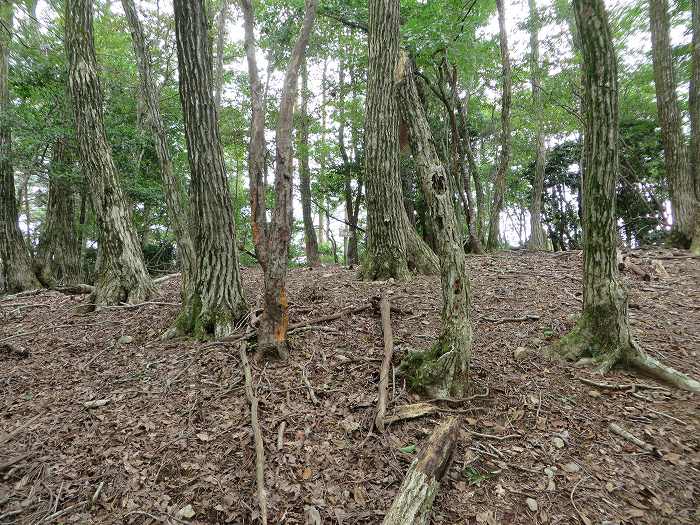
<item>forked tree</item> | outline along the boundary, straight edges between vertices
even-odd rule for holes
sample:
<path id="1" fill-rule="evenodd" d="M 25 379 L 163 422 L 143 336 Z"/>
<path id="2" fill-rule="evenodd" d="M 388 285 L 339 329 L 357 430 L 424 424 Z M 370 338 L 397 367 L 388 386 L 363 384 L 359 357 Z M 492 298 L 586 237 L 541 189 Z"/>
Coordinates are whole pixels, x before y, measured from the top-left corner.
<path id="1" fill-rule="evenodd" d="M 121 186 L 105 131 L 103 113 L 104 101 L 99 81 L 93 36 L 93 2 L 85 0 L 67 0 L 65 4 L 65 44 L 69 66 L 69 88 L 74 115 L 81 169 L 89 185 L 98 228 L 98 254 L 94 292 L 90 300 L 95 306 L 142 302 L 150 296 L 153 286 L 145 265 L 139 240 L 133 225 L 130 211 L 124 190 Z"/>
<path id="2" fill-rule="evenodd" d="M 179 76 L 179 92 L 183 113 L 190 171 L 190 210 L 195 257 L 195 276 L 175 326 L 179 332 L 202 338 L 214 336 L 218 338 L 231 334 L 239 320 L 248 313 L 241 283 L 232 200 L 227 183 L 216 105 L 212 92 L 213 80 L 212 55 L 208 29 L 208 16 L 205 8 L 206 0 L 175 0 L 174 7 Z"/>
<path id="3" fill-rule="evenodd" d="M 434 140 L 416 86 L 411 63 L 406 54 L 402 53 L 396 72 L 396 77 L 402 117 L 408 128 L 408 135 L 420 183 L 435 232 L 437 250 L 441 268 L 442 310 L 442 330 L 438 341 L 433 348 L 425 352 L 411 353 L 402 365 L 410 380 L 417 387 L 436 397 L 462 396 L 468 381 L 467 373 L 471 355 L 472 333 L 470 314 L 470 286 L 466 268 L 462 234 L 458 224 L 453 202 L 453 195 L 445 167 L 437 153 Z"/>
<path id="4" fill-rule="evenodd" d="M 629 323 L 627 292 L 620 279 L 617 263 L 616 215 L 615 211 L 619 156 L 618 147 L 619 124 L 617 63 L 606 12 L 602 0 L 573 0 L 576 22 L 580 37 L 583 65 L 584 106 L 583 199 L 584 256 L 583 281 L 583 310 L 577 325 L 553 347 L 553 351 L 563 357 L 595 365 L 600 373 L 605 373 L 618 364 L 631 366 L 687 390 L 700 391 L 700 383 L 657 361 L 646 354 L 633 339 Z"/>
<path id="5" fill-rule="evenodd" d="M 242 0 L 241 5 L 244 17 L 245 43 L 251 93 L 252 110 L 248 165 L 251 203 L 251 218 L 256 255 L 264 273 L 264 307 L 258 329 L 257 339 L 259 355 L 274 353 L 281 358 L 287 358 L 288 301 L 285 282 L 286 276 L 288 251 L 291 235 L 293 204 L 293 157 L 291 136 L 293 123 L 293 112 L 300 66 L 304 58 L 315 18 L 318 0 L 307 0 L 302 26 L 292 51 L 285 73 L 276 129 L 275 182 L 275 204 L 271 212 L 271 222 L 267 221 L 267 207 L 265 201 L 265 122 L 264 95 L 257 65 L 254 31 L 254 13 L 251 0 Z"/>

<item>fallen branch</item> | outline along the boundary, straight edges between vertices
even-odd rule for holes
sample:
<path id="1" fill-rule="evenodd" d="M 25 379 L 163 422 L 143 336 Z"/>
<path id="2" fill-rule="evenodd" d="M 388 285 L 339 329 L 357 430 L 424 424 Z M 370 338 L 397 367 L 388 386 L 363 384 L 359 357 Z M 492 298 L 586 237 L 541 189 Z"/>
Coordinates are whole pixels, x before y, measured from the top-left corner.
<path id="1" fill-rule="evenodd" d="M 624 390 L 630 393 L 634 393 L 638 389 L 643 389 L 656 390 L 668 392 L 668 388 L 653 385 L 641 384 L 636 383 L 628 384 L 609 384 L 596 382 L 585 378 L 577 377 L 578 380 L 588 385 L 604 389 L 615 390 Z"/>
<path id="2" fill-rule="evenodd" d="M 114 309 L 133 309 L 148 305 L 169 306 L 180 306 L 180 303 L 168 302 L 147 301 L 140 303 L 130 304 L 110 305 L 104 306 L 101 308 Z"/>
<path id="3" fill-rule="evenodd" d="M 659 455 L 658 449 L 652 445 L 643 441 L 630 433 L 623 429 L 615 423 L 610 423 L 609 428 L 612 432 L 636 445 L 641 448 L 651 453 Z"/>
<path id="4" fill-rule="evenodd" d="M 381 295 L 380 304 L 380 311 L 384 345 L 384 356 L 380 372 L 379 393 L 377 407 L 377 412 L 375 418 L 375 425 L 379 432 L 383 433 L 385 429 L 385 416 L 388 391 L 389 375 L 393 353 L 393 332 L 392 334 L 390 311 L 391 309 L 389 300 L 384 290 Z"/>
<path id="5" fill-rule="evenodd" d="M 172 273 L 174 274 L 169 274 L 152 280 L 153 284 L 162 284 L 162 283 L 172 279 L 181 275 L 180 273 Z"/>
<path id="6" fill-rule="evenodd" d="M 244 373 L 246 394 L 251 406 L 251 424 L 253 431 L 256 455 L 256 477 L 261 521 L 263 525 L 267 525 L 268 520 L 267 513 L 267 499 L 264 482 L 264 447 L 261 430 L 258 419 L 258 400 L 254 393 L 252 385 L 252 375 L 246 352 L 246 345 L 244 341 L 240 346 L 239 351 L 241 359 L 241 363 Z"/>
<path id="7" fill-rule="evenodd" d="M 309 393 L 309 396 L 313 404 L 318 405 L 319 401 L 312 386 L 309 381 L 305 371 L 306 370 L 302 368 L 302 379 Z"/>
<path id="8" fill-rule="evenodd" d="M 526 314 L 526 315 L 518 317 L 499 318 L 487 317 L 481 317 L 480 321 L 492 322 L 498 324 L 510 322 L 516 322 L 535 321 L 540 319 L 540 316 L 535 314 Z"/>
<path id="9" fill-rule="evenodd" d="M 391 415 L 383 418 L 383 425 L 388 425 L 403 420 L 413 419 L 435 413 L 439 411 L 437 407 L 429 403 L 422 402 L 412 404 L 404 405 L 395 408 Z"/>
<path id="10" fill-rule="evenodd" d="M 54 287 L 52 290 L 68 295 L 78 295 L 91 294 L 94 290 L 94 286 L 86 284 L 77 284 L 75 285 Z"/>
<path id="11" fill-rule="evenodd" d="M 428 524 L 432 505 L 439 488 L 440 481 L 449 468 L 455 443 L 458 435 L 458 420 L 450 417 L 435 430 L 426 444 L 409 468 L 397 495 L 383 521 L 383 525 L 403 525 Z"/>
<path id="12" fill-rule="evenodd" d="M 500 436 L 496 435 L 484 434 L 473 431 L 469 431 L 471 435 L 485 439 L 491 439 L 495 440 L 500 441 L 522 437 L 521 435 L 516 434 L 512 434 Z"/>

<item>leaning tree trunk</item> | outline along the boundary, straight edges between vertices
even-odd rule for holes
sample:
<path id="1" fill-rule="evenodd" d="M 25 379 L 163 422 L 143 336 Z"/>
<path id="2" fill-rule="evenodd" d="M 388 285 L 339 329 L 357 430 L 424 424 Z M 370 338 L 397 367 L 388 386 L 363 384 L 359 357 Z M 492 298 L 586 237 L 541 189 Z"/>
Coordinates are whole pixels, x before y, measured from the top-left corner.
<path id="1" fill-rule="evenodd" d="M 555 345 L 554 351 L 568 359 L 584 359 L 596 364 L 600 372 L 605 372 L 618 363 L 627 364 L 688 390 L 700 392 L 700 383 L 685 376 L 649 357 L 638 347 L 632 337 L 629 323 L 627 293 L 620 280 L 617 263 L 616 188 L 618 173 L 619 126 L 617 65 L 610 29 L 602 0 L 574 0 L 574 10 L 582 47 L 584 92 L 584 123 L 583 222 L 584 232 L 583 311 L 577 325 Z"/>
<path id="2" fill-rule="evenodd" d="M 247 311 L 240 275 L 232 199 L 228 188 L 223 153 L 219 134 L 218 115 L 212 92 L 212 62 L 204 0 L 174 0 L 175 25 L 179 70 L 179 91 L 183 112 L 191 177 L 190 190 L 190 209 L 195 258 L 195 281 L 184 303 L 176 325 L 181 332 L 203 338 L 211 336 L 222 337 L 230 334 Z"/>
<path id="3" fill-rule="evenodd" d="M 45 219 L 43 224 L 35 259 L 35 270 L 37 276 L 44 286 L 51 287 L 58 285 L 70 286 L 81 282 L 80 261 L 81 249 L 76 221 L 75 204 L 75 186 L 71 179 L 72 164 L 68 150 L 67 138 L 61 137 L 54 141 L 49 176 L 48 200 Z"/>
<path id="4" fill-rule="evenodd" d="M 695 221 L 691 251 L 694 255 L 700 255 L 700 2 L 696 0 L 692 4 L 692 70 L 689 88 L 689 105 L 691 136 L 690 145 L 690 176 L 693 181 L 695 193 Z"/>
<path id="5" fill-rule="evenodd" d="M 76 131 L 81 167 L 90 187 L 99 235 L 100 266 L 95 281 L 95 289 L 91 299 L 96 306 L 117 304 L 123 302 L 131 303 L 142 302 L 150 296 L 153 287 L 144 262 L 139 240 L 133 225 L 125 193 L 121 187 L 105 132 L 103 114 L 103 98 L 99 82 L 93 37 L 93 19 L 92 2 L 85 0 L 67 0 L 65 16 L 65 42 L 69 66 L 69 85 L 75 119 Z"/>
<path id="6" fill-rule="evenodd" d="M 9 46 L 11 38 L 9 31 L 13 23 L 13 9 L 12 2 L 4 1 L 0 4 L 0 19 L 6 28 L 0 30 L 0 258 L 2 273 L 4 277 L 6 291 L 10 293 L 41 287 L 33 272 L 31 257 L 18 225 L 18 208 L 15 194 L 14 171 L 12 163 L 9 82 Z"/>
<path id="7" fill-rule="evenodd" d="M 499 32 L 503 82 L 501 104 L 501 148 L 498 166 L 495 177 L 492 203 L 490 212 L 487 245 L 488 250 L 494 250 L 498 247 L 500 232 L 500 214 L 503 208 L 505 195 L 506 177 L 509 169 L 511 157 L 511 121 L 510 117 L 512 94 L 512 85 L 511 70 L 505 21 L 505 9 L 503 0 L 496 0 L 499 22 Z"/>
<path id="8" fill-rule="evenodd" d="M 442 296 L 442 329 L 438 343 L 430 351 L 410 354 L 402 366 L 413 386 L 424 390 L 434 397 L 462 396 L 468 380 L 467 374 L 471 352 L 472 335 L 470 316 L 469 279 L 467 274 L 462 236 L 457 221 L 447 172 L 436 151 L 430 127 L 424 112 L 416 86 L 410 60 L 403 53 L 396 74 L 401 113 L 408 127 L 411 148 L 432 224 L 434 225 L 438 256 L 440 260 Z"/>
<path id="9" fill-rule="evenodd" d="M 136 9 L 134 0 L 122 0 L 122 4 L 131 33 L 133 46 L 137 62 L 140 88 L 145 107 L 145 122 L 151 131 L 159 164 L 169 219 L 177 243 L 178 255 L 181 266 L 181 296 L 183 300 L 194 292 L 191 288 L 194 282 L 195 264 L 194 246 L 190 230 L 186 186 L 182 176 L 175 173 L 164 124 L 160 109 L 159 94 L 151 65 L 151 57 L 147 46 L 145 33 Z"/>
<path id="10" fill-rule="evenodd" d="M 305 249 L 307 264 L 312 267 L 320 266 L 320 261 L 311 205 L 310 169 L 309 164 L 309 127 L 310 117 L 308 113 L 308 102 L 309 98 L 307 65 L 305 57 L 301 66 L 301 75 L 302 83 L 301 90 L 300 121 L 298 132 L 299 136 L 299 143 L 297 151 L 299 166 L 300 190 L 304 231 Z"/>
<path id="11" fill-rule="evenodd" d="M 399 0 L 369 0 L 369 28 L 368 45 L 369 49 L 365 128 L 365 165 L 367 213 L 367 244 L 361 274 L 367 280 L 398 279 L 407 279 L 409 275 L 406 251 L 406 235 L 409 222 L 403 209 L 399 164 L 398 109 L 394 89 L 394 77 L 399 51 Z"/>
<path id="12" fill-rule="evenodd" d="M 545 158 L 546 154 L 543 115 L 544 108 L 541 85 L 542 79 L 542 72 L 539 62 L 539 36 L 540 20 L 535 0 L 528 0 L 530 15 L 530 66 L 532 93 L 533 110 L 536 123 L 536 153 L 534 178 L 532 188 L 530 211 L 530 217 L 531 235 L 528 241 L 528 250 L 546 250 L 546 236 L 541 223 L 542 205 L 544 187 L 545 165 Z"/>
<path id="13" fill-rule="evenodd" d="M 680 243 L 687 245 L 693 234 L 694 198 L 693 182 L 688 169 L 688 162 L 682 127 L 682 121 L 676 94 L 676 84 L 670 40 L 670 26 L 667 0 L 649 0 L 649 11 L 652 42 L 652 56 L 658 113 L 664 151 L 665 171 L 669 186 L 674 223 L 674 230 L 678 234 Z"/>

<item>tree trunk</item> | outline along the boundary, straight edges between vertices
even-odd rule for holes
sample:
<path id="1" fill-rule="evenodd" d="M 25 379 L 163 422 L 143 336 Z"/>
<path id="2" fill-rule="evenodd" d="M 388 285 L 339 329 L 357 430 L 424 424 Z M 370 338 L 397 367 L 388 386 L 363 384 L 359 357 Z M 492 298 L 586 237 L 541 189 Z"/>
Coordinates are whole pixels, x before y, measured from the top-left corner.
<path id="1" fill-rule="evenodd" d="M 413 386 L 424 389 L 433 397 L 462 396 L 467 382 L 467 374 L 471 351 L 472 336 L 470 314 L 469 279 L 466 269 L 463 239 L 457 221 L 447 172 L 435 149 L 434 140 L 417 91 L 410 60 L 404 53 L 396 74 L 401 111 L 404 121 L 408 124 L 411 148 L 432 224 L 436 230 L 435 235 L 441 270 L 442 304 L 442 331 L 438 342 L 431 350 L 411 355 L 407 358 L 405 369 Z M 416 368 L 411 369 L 411 364 L 417 364 Z"/>
<path id="2" fill-rule="evenodd" d="M 510 116 L 512 95 L 512 85 L 511 70 L 505 21 L 505 9 L 503 0 L 496 1 L 498 11 L 499 23 L 500 46 L 503 82 L 501 105 L 501 149 L 499 157 L 499 162 L 494 181 L 494 190 L 489 222 L 489 230 L 487 244 L 489 251 L 498 248 L 500 232 L 500 214 L 503 209 L 507 174 L 510 166 L 511 154 L 511 120 Z"/>
<path id="3" fill-rule="evenodd" d="M 125 194 L 120 184 L 104 128 L 103 111 L 104 104 L 98 76 L 93 36 L 93 18 L 92 3 L 85 0 L 66 0 L 65 42 L 69 66 L 69 85 L 75 118 L 76 134 L 79 148 L 81 167 L 90 187 L 99 235 L 100 266 L 91 300 L 95 306 L 142 302 L 150 296 L 153 286 L 145 266 L 139 241 L 133 225 Z"/>
<path id="4" fill-rule="evenodd" d="M 687 245 L 693 234 L 694 197 L 693 184 L 688 167 L 687 153 L 682 130 L 682 122 L 676 92 L 676 84 L 670 40 L 670 26 L 667 0 L 649 0 L 649 11 L 652 42 L 652 56 L 658 115 L 664 151 L 665 171 L 669 186 L 675 231 L 681 244 Z"/>
<path id="5" fill-rule="evenodd" d="M 151 65 L 151 57 L 146 42 L 146 37 L 133 0 L 122 0 L 122 4 L 130 30 L 139 73 L 139 84 L 145 108 L 145 122 L 152 134 L 164 189 L 165 200 L 171 227 L 176 239 L 181 270 L 181 297 L 183 301 L 194 292 L 191 288 L 194 282 L 195 264 L 194 246 L 190 229 L 186 186 L 182 176 L 175 173 L 164 124 L 160 109 L 158 89 Z"/>
<path id="6" fill-rule="evenodd" d="M 691 252 L 696 255 L 700 255 L 700 2 L 696 0 L 692 4 L 692 53 L 691 76 L 689 88 L 689 106 L 691 135 L 689 156 L 690 176 L 694 184 L 695 198 L 695 220 Z"/>
<path id="7" fill-rule="evenodd" d="M 406 233 L 410 225 L 403 208 L 399 162 L 398 111 L 394 88 L 394 77 L 399 51 L 399 0 L 369 0 L 369 30 L 368 43 L 369 49 L 365 128 L 365 171 L 367 190 L 367 242 L 365 258 L 362 269 L 362 277 L 369 280 L 404 279 L 409 278 Z"/>
<path id="8" fill-rule="evenodd" d="M 18 225 L 18 206 L 15 194 L 14 169 L 12 159 L 9 82 L 9 48 L 11 36 L 7 29 L 13 26 L 13 7 L 12 2 L 5 1 L 0 4 L 0 19 L 5 27 L 0 32 L 0 255 L 1 267 L 5 282 L 5 288 L 8 293 L 16 293 L 21 291 L 41 287 L 33 272 L 31 257 Z"/>
<path id="9" fill-rule="evenodd" d="M 618 363 L 625 363 L 690 391 L 700 391 L 700 384 L 651 358 L 642 351 L 633 340 L 629 326 L 627 293 L 620 280 L 617 263 L 616 188 L 618 173 L 619 126 L 617 64 L 610 29 L 602 0 L 574 0 L 576 22 L 581 41 L 584 78 L 584 132 L 583 221 L 584 232 L 583 307 L 582 315 L 574 329 L 556 344 L 553 350 L 567 359 L 585 359 L 596 364 L 600 372 L 605 372 Z"/>
<path id="10" fill-rule="evenodd" d="M 180 331 L 202 338 L 212 336 L 220 338 L 230 334 L 238 322 L 247 312 L 240 276 L 232 199 L 228 188 L 223 155 L 219 133 L 218 115 L 212 92 L 212 62 L 204 0 L 174 0 L 175 25 L 179 70 L 179 90 L 183 113 L 191 177 L 190 190 L 191 223 L 194 227 L 195 279 L 191 292 L 185 300 L 176 325 Z"/>
<path id="11" fill-rule="evenodd" d="M 255 55 L 253 6 L 251 0 L 243 0 L 241 4 L 244 16 L 245 42 L 251 90 L 252 114 L 249 159 L 252 226 L 257 255 L 264 272 L 264 308 L 258 329 L 258 353 L 263 355 L 272 351 L 282 358 L 287 357 L 288 305 L 285 286 L 288 250 L 291 235 L 293 186 L 293 158 L 291 140 L 293 110 L 300 66 L 304 59 L 319 0 L 307 0 L 303 24 L 291 54 L 284 79 L 276 132 L 275 192 L 276 200 L 271 222 L 267 225 L 264 192 L 263 165 L 265 148 L 263 99 Z"/>
<path id="12" fill-rule="evenodd" d="M 79 237 L 76 222 L 74 185 L 70 179 L 72 168 L 66 137 L 59 137 L 53 144 L 49 176 L 48 200 L 45 219 L 43 224 L 35 261 L 35 271 L 42 284 L 47 287 L 76 285 L 81 282 L 80 253 Z"/>
<path id="13" fill-rule="evenodd" d="M 226 32 L 226 23 L 228 16 L 228 0 L 221 0 L 221 5 L 217 19 L 216 61 L 215 82 L 215 101 L 218 113 L 220 113 L 222 96 L 224 71 L 224 52 Z"/>
<path id="14" fill-rule="evenodd" d="M 542 79 L 542 72 L 539 62 L 539 29 L 541 24 L 535 0 L 528 0 L 530 15 L 530 66 L 532 93 L 533 112 L 536 123 L 536 154 L 534 178 L 532 188 L 530 211 L 530 225 L 531 233 L 528 243 L 528 250 L 546 250 L 546 239 L 541 217 L 545 170 L 546 154 L 543 115 L 544 109 L 541 85 Z"/>
<path id="15" fill-rule="evenodd" d="M 309 164 L 309 125 L 310 117 L 308 113 L 308 104 L 309 98 L 307 65 L 305 57 L 301 66 L 301 80 L 302 78 L 299 134 L 299 142 L 297 150 L 299 165 L 300 189 L 305 239 L 305 249 L 307 264 L 312 267 L 318 267 L 320 263 L 317 240 L 314 225 L 311 203 L 310 171 Z"/>

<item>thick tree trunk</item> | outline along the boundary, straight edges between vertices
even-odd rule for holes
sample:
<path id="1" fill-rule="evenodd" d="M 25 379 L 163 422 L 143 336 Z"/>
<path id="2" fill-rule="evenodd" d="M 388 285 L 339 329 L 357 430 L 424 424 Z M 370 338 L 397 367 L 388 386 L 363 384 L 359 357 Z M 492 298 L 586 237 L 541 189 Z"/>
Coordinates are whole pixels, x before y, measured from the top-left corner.
<path id="1" fill-rule="evenodd" d="M 67 0 L 65 19 L 66 48 L 69 65 L 69 82 L 82 170 L 90 186 L 99 234 L 100 265 L 91 299 L 96 306 L 117 304 L 123 302 L 131 303 L 142 302 L 150 296 L 153 287 L 145 266 L 138 238 L 133 225 L 125 194 L 121 187 L 105 132 L 103 116 L 103 99 L 99 82 L 93 38 L 93 19 L 92 2 L 85 0 Z"/>
<path id="2" fill-rule="evenodd" d="M 410 225 L 403 209 L 399 164 L 398 110 L 394 87 L 394 77 L 399 51 L 399 0 L 369 0 L 369 30 L 368 43 L 369 49 L 365 129 L 365 172 L 367 191 L 367 246 L 361 274 L 367 280 L 407 279 L 409 275 L 407 259 L 406 233 Z"/>
<path id="3" fill-rule="evenodd" d="M 265 144 L 264 129 L 264 107 L 255 54 L 253 6 L 250 0 L 242 0 L 245 31 L 245 43 L 251 88 L 252 108 L 251 138 L 249 154 L 251 205 L 254 237 L 258 259 L 263 269 L 264 277 L 264 308 L 258 329 L 258 353 L 263 355 L 272 351 L 282 358 L 287 357 L 288 305 L 285 286 L 288 251 L 292 225 L 293 159 L 291 136 L 293 121 L 293 108 L 297 93 L 297 83 L 301 64 L 304 59 L 314 21 L 319 0 L 307 0 L 303 24 L 291 54 L 284 79 L 276 132 L 275 190 L 276 200 L 271 222 L 267 225 L 264 195 L 264 183 L 261 164 L 264 157 Z"/>
<path id="4" fill-rule="evenodd" d="M 12 163 L 9 82 L 9 47 L 11 36 L 7 29 L 13 26 L 13 9 L 12 2 L 4 1 L 0 5 L 0 19 L 6 28 L 0 29 L 0 257 L 1 267 L 5 282 L 5 288 L 8 293 L 16 293 L 21 291 L 41 287 L 33 272 L 31 257 L 18 225 L 18 206 L 15 194 L 14 169 Z"/>
<path id="5" fill-rule="evenodd" d="M 212 62 L 204 0 L 174 0 L 175 25 L 179 70 L 179 91 L 183 112 L 191 177 L 190 196 L 191 223 L 194 227 L 195 281 L 185 301 L 176 325 L 181 331 L 202 338 L 212 336 L 220 338 L 230 334 L 238 322 L 247 312 L 240 276 L 232 200 L 228 187 L 219 132 L 218 115 L 212 92 Z"/>
<path id="6" fill-rule="evenodd" d="M 300 189 L 304 230 L 306 259 L 309 266 L 316 267 L 320 265 L 320 261 L 311 205 L 311 196 L 309 158 L 309 127 L 310 117 L 308 113 L 308 104 L 309 98 L 307 65 L 305 57 L 301 66 L 301 77 L 302 81 L 301 90 L 300 121 L 298 133 L 300 138 L 297 150 L 299 165 Z"/>
<path id="7" fill-rule="evenodd" d="M 530 225 L 531 233 L 528 243 L 528 250 L 546 250 L 546 239 L 544 230 L 541 223 L 542 201 L 543 196 L 546 154 L 543 115 L 544 108 L 541 85 L 542 79 L 542 73 L 539 62 L 539 36 L 540 20 L 535 0 L 528 0 L 530 15 L 530 67 L 533 109 L 533 114 L 536 121 L 536 142 L 535 149 L 536 153 L 534 178 L 532 186 L 530 213 Z"/>
<path id="8" fill-rule="evenodd" d="M 687 152 L 682 131 L 682 122 L 676 92 L 676 84 L 670 40 L 670 26 L 667 0 L 649 0 L 649 11 L 652 42 L 652 56 L 658 113 L 664 151 L 665 170 L 670 192 L 675 231 L 679 237 L 678 241 L 682 244 L 689 243 L 693 233 L 694 201 L 694 189 L 688 166 Z"/>
<path id="9" fill-rule="evenodd" d="M 137 62 L 141 94 L 145 107 L 145 122 L 152 134 L 164 189 L 165 200 L 171 227 L 176 239 L 182 276 L 181 295 L 183 300 L 192 294 L 192 287 L 194 282 L 195 264 L 194 246 L 190 230 L 186 186 L 182 176 L 175 173 L 164 124 L 160 109 L 158 89 L 151 65 L 151 57 L 146 42 L 146 37 L 133 0 L 122 0 L 122 4 L 131 33 L 133 46 Z"/>
<path id="10" fill-rule="evenodd" d="M 700 384 L 647 356 L 637 345 L 632 337 L 629 323 L 627 293 L 620 280 L 617 263 L 616 188 L 618 173 L 619 126 L 617 64 L 606 12 L 602 0 L 574 0 L 576 22 L 581 41 L 584 77 L 584 152 L 583 193 L 584 261 L 583 290 L 583 312 L 575 328 L 558 342 L 553 350 L 567 359 L 586 359 L 596 364 L 602 373 L 619 363 L 630 365 L 691 391 L 700 391 Z"/>
<path id="11" fill-rule="evenodd" d="M 495 177 L 492 203 L 490 212 L 487 248 L 492 251 L 498 247 L 500 234 L 500 214 L 503 209 L 507 174 L 509 170 L 511 157 L 511 120 L 510 116 L 512 96 L 512 79 L 507 37 L 507 29 L 505 23 L 505 9 L 503 0 L 496 0 L 499 22 L 499 34 L 503 82 L 501 104 L 501 147 L 498 166 Z"/>
<path id="12" fill-rule="evenodd" d="M 223 87 L 224 73 L 224 52 L 226 32 L 226 23 L 228 16 L 228 0 L 221 0 L 221 4 L 217 19 L 216 61 L 215 82 L 215 101 L 218 113 L 220 113 Z"/>
<path id="13" fill-rule="evenodd" d="M 35 260 L 35 271 L 42 284 L 47 287 L 76 285 L 81 282 L 80 253 L 79 237 L 76 222 L 74 185 L 70 179 L 72 164 L 68 151 L 67 139 L 61 136 L 53 143 L 49 177 L 48 200 L 45 219 L 43 223 Z"/>
<path id="14" fill-rule="evenodd" d="M 696 0 L 692 2 L 692 51 L 691 76 L 689 88 L 689 105 L 691 136 L 689 156 L 690 176 L 694 184 L 695 198 L 695 220 L 691 252 L 696 255 L 700 255 L 700 1 Z"/>
<path id="15" fill-rule="evenodd" d="M 432 224 L 435 228 L 437 250 L 440 261 L 442 294 L 442 331 L 438 342 L 431 350 L 409 356 L 405 363 L 411 383 L 436 397 L 461 396 L 467 383 L 467 374 L 471 353 L 472 336 L 470 314 L 469 279 L 466 269 L 463 239 L 457 221 L 447 172 L 435 149 L 434 140 L 417 91 L 410 60 L 404 53 L 396 73 L 401 112 L 404 120 L 408 125 L 411 148 Z M 415 369 L 411 369 L 412 364 L 418 365 Z"/>

